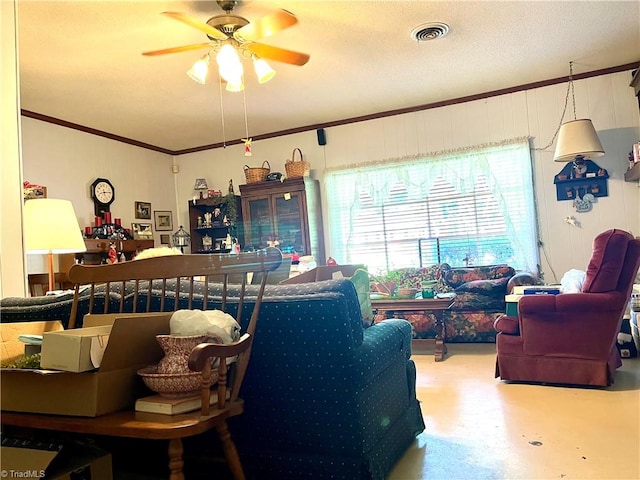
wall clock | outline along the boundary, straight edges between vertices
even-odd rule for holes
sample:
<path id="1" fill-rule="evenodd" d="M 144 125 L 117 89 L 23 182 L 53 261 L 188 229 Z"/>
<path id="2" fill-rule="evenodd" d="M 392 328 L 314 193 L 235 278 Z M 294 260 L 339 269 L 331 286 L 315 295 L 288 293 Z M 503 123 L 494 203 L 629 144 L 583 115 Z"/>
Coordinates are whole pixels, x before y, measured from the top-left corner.
<path id="1" fill-rule="evenodd" d="M 98 178 L 91 184 L 91 194 L 94 204 L 95 215 L 102 217 L 104 213 L 110 211 L 110 206 L 115 199 L 115 189 L 112 183 L 108 179 L 102 178 Z"/>

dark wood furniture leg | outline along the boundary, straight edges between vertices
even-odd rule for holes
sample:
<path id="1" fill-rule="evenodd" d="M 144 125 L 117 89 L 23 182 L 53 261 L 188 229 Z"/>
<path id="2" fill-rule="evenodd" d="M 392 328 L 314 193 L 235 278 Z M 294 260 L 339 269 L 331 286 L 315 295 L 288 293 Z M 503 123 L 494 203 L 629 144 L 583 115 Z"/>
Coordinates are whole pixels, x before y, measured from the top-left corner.
<path id="1" fill-rule="evenodd" d="M 217 431 L 223 447 L 226 458 L 232 474 L 235 480 L 245 480 L 245 475 L 242 467 L 237 449 L 232 439 L 229 431 L 226 422 L 223 422 L 216 426 Z"/>
<path id="2" fill-rule="evenodd" d="M 169 440 L 168 453 L 169 460 L 168 464 L 170 473 L 169 478 L 171 480 L 185 480 L 183 469 L 184 465 L 183 456 L 183 444 L 181 438 L 174 438 Z"/>
<path id="3" fill-rule="evenodd" d="M 446 329 L 443 310 L 434 310 L 433 314 L 435 318 L 436 333 L 435 344 L 435 361 L 437 362 L 442 361 L 444 356 L 447 352 L 446 339 Z"/>

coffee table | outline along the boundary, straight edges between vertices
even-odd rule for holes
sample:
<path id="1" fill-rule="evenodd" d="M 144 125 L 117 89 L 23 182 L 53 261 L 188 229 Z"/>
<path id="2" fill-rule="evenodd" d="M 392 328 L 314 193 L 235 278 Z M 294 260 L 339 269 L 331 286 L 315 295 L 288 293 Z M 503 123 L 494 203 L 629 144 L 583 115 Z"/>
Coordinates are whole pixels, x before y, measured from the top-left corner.
<path id="1" fill-rule="evenodd" d="M 402 312 L 421 312 L 432 313 L 435 318 L 436 335 L 435 339 L 414 339 L 413 342 L 418 345 L 427 344 L 435 344 L 435 362 L 443 361 L 442 360 L 447 351 L 446 344 L 446 327 L 444 317 L 444 311 L 449 309 L 453 305 L 454 301 L 455 295 L 448 295 L 443 298 L 419 299 L 402 299 L 393 297 L 371 300 L 372 308 L 380 313 L 385 314 L 386 318 L 401 318 Z"/>

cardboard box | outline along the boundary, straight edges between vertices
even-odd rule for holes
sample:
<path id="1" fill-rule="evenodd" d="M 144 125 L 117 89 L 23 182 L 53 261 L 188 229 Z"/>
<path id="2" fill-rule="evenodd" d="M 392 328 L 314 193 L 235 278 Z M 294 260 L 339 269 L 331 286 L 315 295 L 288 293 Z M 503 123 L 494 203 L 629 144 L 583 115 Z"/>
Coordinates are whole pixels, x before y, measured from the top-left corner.
<path id="1" fill-rule="evenodd" d="M 156 339 L 156 335 L 169 333 L 169 322 L 172 312 L 161 313 L 94 315 L 85 316 L 84 324 L 90 326 L 113 323 L 109 340 L 100 367 L 96 371 L 79 373 L 44 370 L 29 370 L 3 369 L 0 378 L 0 401 L 3 410 L 12 411 L 83 416 L 96 416 L 120 410 L 134 407 L 135 399 L 151 394 L 137 374 L 138 369 L 156 363 L 163 357 L 163 352 Z"/>
<path id="2" fill-rule="evenodd" d="M 525 295 L 515 294 L 509 294 L 505 296 L 506 308 L 506 315 L 511 316 L 518 317 L 518 301 Z"/>
<path id="3" fill-rule="evenodd" d="M 51 331 L 61 331 L 63 328 L 61 321 L 33 321 L 29 322 L 0 323 L 0 361 L 3 363 L 16 359 L 25 354 L 25 343 L 18 341 L 18 336 L 28 334 L 39 335 Z"/>
<path id="4" fill-rule="evenodd" d="M 295 276 L 282 281 L 281 284 L 288 284 L 309 283 L 319 281 L 342 278 L 347 278 L 353 283 L 356 289 L 361 309 L 362 317 L 364 323 L 369 324 L 373 322 L 373 313 L 370 296 L 370 282 L 368 273 L 364 265 L 332 265 L 330 266 L 321 266 L 299 274 Z"/>
<path id="5" fill-rule="evenodd" d="M 43 337 L 40 366 L 44 369 L 53 369 L 79 373 L 93 370 L 99 367 L 107 345 L 112 326 L 107 325 L 43 333 Z"/>
<path id="6" fill-rule="evenodd" d="M 27 447 L 21 447 L 1 446 L 0 451 L 0 461 L 3 478 L 45 478 L 49 480 L 69 480 L 83 478 L 94 480 L 113 480 L 111 454 L 96 447 L 88 446 L 74 446 L 67 451 L 51 450 Z"/>

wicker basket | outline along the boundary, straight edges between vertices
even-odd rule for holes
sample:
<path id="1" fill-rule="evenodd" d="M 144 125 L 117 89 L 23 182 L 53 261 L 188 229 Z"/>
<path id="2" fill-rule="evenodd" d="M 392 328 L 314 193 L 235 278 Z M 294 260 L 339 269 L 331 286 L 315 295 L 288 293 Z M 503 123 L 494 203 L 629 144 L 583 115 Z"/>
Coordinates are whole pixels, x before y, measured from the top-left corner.
<path id="1" fill-rule="evenodd" d="M 248 184 L 266 181 L 266 177 L 270 172 L 270 166 L 268 161 L 264 161 L 261 167 L 250 167 L 247 165 L 244 166 L 244 171 L 246 179 L 246 183 Z"/>
<path id="2" fill-rule="evenodd" d="M 309 176 L 310 170 L 310 162 L 303 160 L 302 152 L 299 148 L 295 148 L 292 153 L 292 158 L 287 160 L 285 164 L 285 168 L 286 172 L 288 178 L 298 178 L 306 176 Z M 299 153 L 299 160 L 296 160 L 296 152 Z"/>

